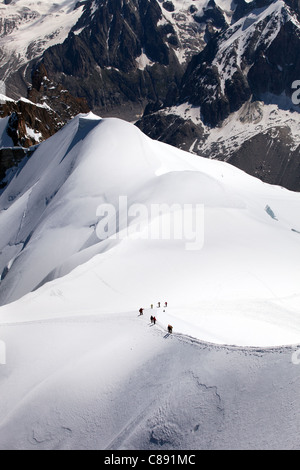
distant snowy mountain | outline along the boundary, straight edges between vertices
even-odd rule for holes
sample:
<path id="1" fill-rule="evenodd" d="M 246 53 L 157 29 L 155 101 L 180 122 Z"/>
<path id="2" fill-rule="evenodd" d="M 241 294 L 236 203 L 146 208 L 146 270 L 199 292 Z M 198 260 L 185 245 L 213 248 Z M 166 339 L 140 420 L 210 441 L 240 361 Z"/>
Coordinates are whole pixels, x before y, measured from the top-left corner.
<path id="1" fill-rule="evenodd" d="M 173 307 L 169 321 L 179 324 L 183 332 L 211 341 L 251 345 L 268 345 L 292 343 L 300 340 L 299 309 L 299 287 L 300 195 L 281 188 L 269 186 L 227 164 L 194 156 L 148 138 L 132 125 L 116 119 L 101 119 L 92 114 L 79 116 L 40 146 L 7 186 L 0 198 L 1 255 L 0 260 L 1 283 L 0 296 L 2 305 L 17 300 L 49 281 L 53 281 L 23 300 L 30 308 L 26 315 L 27 320 L 41 315 L 40 306 L 42 301 L 43 316 L 50 319 L 63 309 L 65 314 L 86 308 L 108 313 L 131 311 L 138 305 L 150 305 L 157 298 L 171 299 Z M 179 237 L 170 232 L 169 239 L 152 238 L 152 229 L 169 222 L 168 216 L 157 212 L 149 219 L 150 210 L 155 205 L 167 204 L 167 214 L 174 213 L 188 204 L 193 223 Z M 97 232 L 101 218 L 98 207 L 111 203 L 116 211 L 118 225 L 108 222 L 108 239 L 100 240 Z M 9 319 L 16 306 L 2 308 L 2 319 Z M 122 199 L 125 195 L 128 208 L 133 207 L 131 214 L 122 212 Z M 197 213 L 199 204 L 204 205 L 204 219 Z M 184 223 L 175 218 L 175 233 Z"/>
<path id="2" fill-rule="evenodd" d="M 268 183 L 281 185 L 291 190 L 300 191 L 300 150 L 298 138 L 299 106 L 291 100 L 294 93 L 293 83 L 299 81 L 300 67 L 297 51 L 299 47 L 299 4 L 291 0 L 257 0 L 253 2 L 214 0 L 199 0 L 191 2 L 147 0 L 120 1 L 88 0 L 86 2 L 57 4 L 44 3 L 35 9 L 27 3 L 26 17 L 3 30 L 3 54 L 0 78 L 11 77 L 7 82 L 8 92 L 14 88 L 14 94 L 21 93 L 36 104 L 47 105 L 60 117 L 60 125 L 64 124 L 73 116 L 91 109 L 102 116 L 117 116 L 132 122 L 139 118 L 137 125 L 148 136 L 202 156 L 226 161 Z M 25 0 L 2 5 L 5 18 L 25 7 Z M 50 41 L 40 41 L 40 26 L 45 23 L 45 29 L 59 26 L 59 34 L 53 34 Z M 44 47 L 30 45 L 37 52 L 32 56 L 24 53 L 29 35 L 33 43 Z M 40 135 L 40 126 L 32 125 L 32 135 Z M 11 48 L 9 54 L 5 54 L 5 47 Z M 54 14 L 57 22 L 50 22 Z M 21 61 L 14 61 L 16 53 Z M 33 17 L 27 10 L 35 11 Z M 22 42 L 22 48 L 16 38 Z M 64 101 L 64 94 L 69 98 Z"/>
<path id="3" fill-rule="evenodd" d="M 55 2 L 48 0 L 37 2 L 30 0 L 15 0 L 9 1 L 5 0 L 0 2 L 0 78 L 6 81 L 11 92 L 15 92 L 17 97 L 19 97 L 18 86 L 21 86 L 20 79 L 15 83 L 11 83 L 15 78 L 14 73 L 21 69 L 23 77 L 26 79 L 26 69 L 31 61 L 40 57 L 45 50 L 52 45 L 57 44 L 64 41 L 73 26 L 81 15 L 83 10 L 83 3 L 73 0 L 58 0 Z"/>
<path id="4" fill-rule="evenodd" d="M 5 96 L 0 99 L 1 136 L 0 149 L 13 146 L 28 147 L 48 138 L 59 129 L 71 118 L 81 112 L 88 112 L 89 108 L 84 100 L 72 97 L 69 92 L 60 85 L 48 79 L 46 71 L 41 67 L 39 72 L 34 72 L 32 68 L 36 60 L 40 58 L 44 51 L 52 45 L 64 41 L 70 30 L 82 13 L 84 4 L 73 0 L 60 1 L 55 3 L 49 1 L 35 2 L 28 0 L 0 1 L 0 80 L 5 83 L 5 91 L 1 89 L 0 93 L 5 92 L 9 97 Z M 9 167 L 9 159 L 13 164 L 13 158 L 8 159 L 4 157 L 4 165 Z M 3 167 L 2 154 L 0 166 Z M 0 151 L 6 155 L 9 151 Z"/>
<path id="5" fill-rule="evenodd" d="M 300 62 L 296 52 L 299 46 L 300 34 L 300 25 L 296 13 L 283 0 L 277 0 L 266 6 L 253 10 L 231 26 L 215 39 L 206 50 L 191 61 L 182 84 L 180 99 L 183 104 L 188 100 L 190 104 L 200 106 L 201 114 L 205 124 L 215 126 L 228 117 L 230 113 L 237 111 L 252 96 L 265 102 L 279 102 L 280 98 L 290 99 L 289 106 L 293 107 L 291 96 L 293 92 L 292 83 L 299 78 L 300 68 Z"/>
<path id="6" fill-rule="evenodd" d="M 299 107 L 292 101 L 293 81 L 300 80 L 299 43 L 300 10 L 298 1 L 240 0 L 115 0 L 57 1 L 5 0 L 0 3 L 0 79 L 5 80 L 8 98 L 0 81 L 0 402 L 0 449 L 88 449 L 157 451 L 199 449 L 299 449 L 300 277 L 300 194 L 284 188 L 300 191 Z M 101 118 L 87 111 L 92 108 L 106 115 L 119 115 L 133 122 L 143 113 L 136 126 L 115 118 Z M 150 315 L 156 315 L 156 325 L 150 324 Z M 173 325 L 173 334 L 168 334 L 167 325 Z M 145 315 L 137 315 L 142 306 Z"/>
<path id="7" fill-rule="evenodd" d="M 201 155 L 227 161 L 269 183 L 280 184 L 290 189 L 300 191 L 300 151 L 298 135 L 300 107 L 292 99 L 295 91 L 294 84 L 300 77 L 300 64 L 298 54 L 300 33 L 299 12 L 298 4 L 278 0 L 271 2 L 253 2 L 248 4 L 231 25 L 212 38 L 202 52 L 192 58 L 181 83 L 178 95 L 174 97 L 173 103 L 166 102 L 155 107 L 149 107 L 138 125 L 147 135 Z"/>
<path id="8" fill-rule="evenodd" d="M 166 95 L 176 91 L 188 61 L 205 46 L 208 40 L 230 22 L 234 12 L 231 8 L 229 1 L 199 0 L 193 2 L 146 0 L 133 0 L 128 2 L 97 0 L 58 2 L 54 4 L 47 2 L 36 5 L 27 0 L 19 0 L 2 6 L 2 29 L 0 33 L 0 79 L 6 80 L 9 91 L 17 98 L 20 93 L 24 95 L 31 80 L 31 72 L 41 60 L 46 69 L 50 79 L 61 84 L 73 94 L 87 99 L 90 107 L 101 112 L 111 112 L 129 116 L 133 119 L 136 114 L 140 115 L 149 100 L 165 99 Z"/>
<path id="9" fill-rule="evenodd" d="M 294 191 L 300 191 L 300 149 L 299 134 L 300 116 L 297 111 L 292 112 L 288 109 L 281 109 L 275 104 L 266 104 L 261 101 L 253 101 L 249 100 L 239 110 L 232 114 L 220 125 L 214 128 L 204 125 L 199 114 L 199 107 L 186 103 L 161 109 L 146 115 L 136 124 L 142 131 L 153 138 L 199 155 L 209 158 L 228 162 L 265 182 L 282 186 Z"/>

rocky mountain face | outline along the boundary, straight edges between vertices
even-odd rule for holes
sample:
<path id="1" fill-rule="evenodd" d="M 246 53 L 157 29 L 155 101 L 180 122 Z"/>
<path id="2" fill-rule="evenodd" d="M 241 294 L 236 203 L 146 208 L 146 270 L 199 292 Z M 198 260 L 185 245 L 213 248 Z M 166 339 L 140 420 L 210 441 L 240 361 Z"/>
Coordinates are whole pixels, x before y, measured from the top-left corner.
<path id="1" fill-rule="evenodd" d="M 0 79 L 5 80 L 8 94 L 12 98 L 17 99 L 21 96 L 26 96 L 28 86 L 31 82 L 31 69 L 37 59 L 38 61 L 44 51 L 52 45 L 62 42 L 68 35 L 72 27 L 81 15 L 83 10 L 83 4 L 76 0 L 46 0 L 35 2 L 31 0 L 0 0 Z"/>
<path id="2" fill-rule="evenodd" d="M 227 161 L 267 182 L 283 185 L 294 190 L 300 190 L 299 147 L 298 131 L 299 121 L 299 106 L 293 102 L 293 83 L 300 79 L 300 60 L 298 55 L 300 35 L 300 17 L 298 0 L 258 0 L 251 2 L 240 0 L 193 0 L 186 2 L 179 0 L 100 0 L 44 2 L 42 11 L 39 4 L 25 6 L 25 0 L 13 0 L 9 5 L 3 1 L 0 8 L 5 14 L 10 7 L 16 13 L 14 18 L 6 14 L 0 22 L 0 78 L 10 77 L 10 89 L 15 93 L 28 88 L 27 97 L 38 112 L 37 119 L 29 118 L 29 110 L 23 111 L 24 100 L 11 111 L 9 130 L 15 145 L 29 146 L 55 132 L 73 115 L 90 109 L 103 116 L 117 116 L 132 121 L 138 120 L 137 125 L 149 136 L 203 156 Z M 35 131 L 25 134 L 26 126 Z M 34 33 L 29 39 L 27 30 Z M 1 115 L 8 116 L 9 109 Z"/>
<path id="3" fill-rule="evenodd" d="M 300 46 L 299 6 L 297 2 L 286 3 L 279 0 L 271 3 L 266 1 L 241 4 L 236 10 L 232 25 L 215 35 L 201 52 L 192 58 L 184 75 L 177 95 L 172 103 L 165 103 L 152 112 L 146 111 L 143 117 L 137 124 L 143 131 L 152 137 L 208 157 L 226 160 L 244 170 L 259 177 L 267 182 L 283 185 L 293 190 L 300 190 L 300 150 L 297 130 L 300 122 L 299 113 L 300 108 L 293 101 L 293 83 L 300 79 L 300 60 L 297 52 Z M 161 128 L 168 119 L 168 130 Z"/>
<path id="4" fill-rule="evenodd" d="M 201 107 L 201 112 L 204 123 L 213 126 L 218 125 L 233 112 L 237 111 L 249 98 L 267 100 L 266 94 L 270 95 L 270 99 L 284 95 L 291 98 L 292 90 L 292 83 L 300 77 L 300 60 L 298 52 L 300 44 L 300 24 L 294 11 L 281 0 L 253 10 L 211 41 L 202 53 L 194 57 L 190 63 L 182 82 L 179 99 L 180 104 L 187 101 L 192 104 Z"/>
<path id="5" fill-rule="evenodd" d="M 83 10 L 83 4 L 74 0 L 57 0 L 55 4 L 50 0 L 44 0 L 40 2 L 33 2 L 29 0 L 1 0 L 0 5 L 0 79 L 6 86 L 0 86 L 0 159 L 0 192 L 4 189 L 11 178 L 29 158 L 38 143 L 48 138 L 56 132 L 71 118 L 80 112 L 87 112 L 89 109 L 85 101 L 74 97 L 60 85 L 50 80 L 47 76 L 47 72 L 42 68 L 37 72 L 35 68 L 35 63 L 41 56 L 46 48 L 65 39 L 73 26 L 81 15 Z M 21 95 L 27 97 L 19 99 Z"/>
<path id="6" fill-rule="evenodd" d="M 25 165 L 28 160 L 32 155 L 34 151 L 34 148 L 28 149 L 21 147 L 15 147 L 11 148 L 0 148 L 0 194 L 1 194 L 18 171 Z"/>
<path id="7" fill-rule="evenodd" d="M 81 98 L 75 98 L 59 84 L 50 81 L 46 74 L 46 71 L 41 68 L 33 74 L 32 85 L 28 91 L 28 99 L 22 98 L 16 101 L 0 94 L 0 191 L 4 189 L 8 182 L 7 175 L 12 176 L 19 168 L 32 154 L 36 145 L 50 137 L 63 127 L 65 123 L 78 114 L 88 112 L 89 108 L 85 100 Z"/>
<path id="8" fill-rule="evenodd" d="M 74 96 L 84 96 L 92 109 L 102 115 L 112 114 L 131 119 L 140 114 L 149 101 L 172 100 L 176 94 L 185 69 L 186 62 L 193 53 L 203 47 L 205 31 L 201 30 L 201 24 L 195 20 L 196 6 L 191 10 L 192 4 L 180 14 L 171 1 L 158 2 L 157 0 L 88 0 L 85 5 L 83 14 L 63 44 L 52 47 L 44 53 L 41 62 L 51 78 L 62 83 Z"/>
<path id="9" fill-rule="evenodd" d="M 0 5 L 4 15 L 2 29 L 0 24 L 0 79 L 5 77 L 12 97 L 25 93 L 25 86 L 31 85 L 32 70 L 43 69 L 50 80 L 60 84 L 74 96 L 86 98 L 90 108 L 102 115 L 116 115 L 132 120 L 141 115 L 149 102 L 173 100 L 177 93 L 188 62 L 196 54 L 203 49 L 211 37 L 228 25 L 234 12 L 230 7 L 231 1 L 227 0 L 228 8 L 224 11 L 213 1 L 193 0 L 189 2 L 156 0 L 88 0 L 79 2 L 59 0 L 55 5 L 47 1 L 41 12 L 39 4 L 25 7 L 25 0 L 13 0 L 10 14 Z M 33 31 L 30 39 L 28 32 L 25 36 L 25 30 Z M 55 20 L 51 30 L 51 18 Z M 224 6 L 224 0 L 217 0 Z M 45 31 L 41 31 L 44 24 Z"/>

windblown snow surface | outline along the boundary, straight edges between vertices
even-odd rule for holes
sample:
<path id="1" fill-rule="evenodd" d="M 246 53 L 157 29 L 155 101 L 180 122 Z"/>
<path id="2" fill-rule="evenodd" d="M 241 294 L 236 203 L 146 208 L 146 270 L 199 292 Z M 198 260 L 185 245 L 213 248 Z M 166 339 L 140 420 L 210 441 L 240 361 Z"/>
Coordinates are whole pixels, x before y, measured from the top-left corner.
<path id="1" fill-rule="evenodd" d="M 262 182 L 225 163 L 200 158 L 148 138 L 132 125 L 116 119 L 102 119 L 90 114 L 78 116 L 53 137 L 42 143 L 0 197 L 0 299 L 0 338 L 6 349 L 6 364 L 0 366 L 0 449 L 39 449 L 292 449 L 299 448 L 300 408 L 300 369 L 297 350 L 300 337 L 300 195 Z M 190 236 L 153 240 L 151 229 L 159 227 L 165 229 L 169 219 L 166 213 L 150 219 L 142 209 L 164 204 L 189 205 L 189 215 L 197 222 L 198 207 L 205 209 L 197 224 L 198 246 Z M 100 210 L 103 204 L 112 204 L 117 210 L 117 227 L 108 219 L 107 239 L 99 240 Z M 158 318 L 155 327 L 148 320 L 152 312 Z M 129 212 L 126 217 L 121 206 L 126 198 Z M 172 335 L 167 334 L 166 327 L 170 323 L 175 327 Z M 145 307 L 144 316 L 138 316 L 139 307 Z M 140 216 L 133 217 L 133 209 L 140 209 Z"/>

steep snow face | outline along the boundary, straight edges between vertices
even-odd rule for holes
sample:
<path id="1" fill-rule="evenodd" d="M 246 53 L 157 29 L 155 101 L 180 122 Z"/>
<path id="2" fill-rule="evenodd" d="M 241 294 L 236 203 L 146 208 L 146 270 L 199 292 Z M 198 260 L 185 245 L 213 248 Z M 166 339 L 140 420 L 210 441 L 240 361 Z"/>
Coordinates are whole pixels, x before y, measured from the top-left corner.
<path id="1" fill-rule="evenodd" d="M 64 41 L 72 27 L 77 21 L 83 10 L 83 6 L 75 8 L 78 2 L 75 0 L 58 0 L 54 2 L 51 0 L 45 0 L 38 2 L 34 2 L 31 0 L 14 0 L 8 4 L 1 2 L 0 7 L 0 68 L 5 66 L 6 72 L 2 79 L 6 80 L 13 71 L 30 60 L 40 56 L 46 48 Z"/>
<path id="2" fill-rule="evenodd" d="M 169 300 L 170 308 L 163 315 L 163 323 L 171 322 L 182 332 L 208 341 L 244 345 L 272 345 L 297 343 L 300 339 L 300 268 L 300 195 L 262 182 L 225 163 L 200 158 L 147 138 L 134 126 L 116 119 L 101 119 L 92 114 L 78 116 L 57 134 L 39 146 L 29 161 L 9 185 L 0 198 L 1 281 L 0 292 L 2 304 L 15 301 L 47 281 L 51 281 L 23 299 L 0 309 L 1 322 L 26 319 L 50 318 L 87 311 L 107 313 L 126 312 L 161 301 Z M 116 224 L 112 212 L 107 220 L 105 236 L 99 238 L 103 209 L 108 210 L 106 203 L 116 211 Z M 166 205 L 163 213 L 151 211 L 162 204 Z"/>

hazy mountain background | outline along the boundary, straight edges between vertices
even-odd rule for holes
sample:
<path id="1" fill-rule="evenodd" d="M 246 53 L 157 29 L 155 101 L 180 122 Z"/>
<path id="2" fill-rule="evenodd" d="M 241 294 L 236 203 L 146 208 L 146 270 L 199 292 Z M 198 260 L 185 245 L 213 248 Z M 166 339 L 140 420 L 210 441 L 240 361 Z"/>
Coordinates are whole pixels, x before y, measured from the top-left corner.
<path id="1" fill-rule="evenodd" d="M 0 44 L 0 77 L 7 85 L 7 95 L 17 103 L 7 102 L 1 109 L 2 117 L 10 118 L 1 125 L 12 139 L 14 146 L 29 147 L 48 137 L 79 112 L 91 110 L 102 116 L 117 116 L 136 123 L 150 137 L 206 157 L 227 161 L 264 181 L 299 191 L 300 178 L 299 159 L 299 106 L 292 103 L 294 81 L 300 79 L 299 51 L 299 2 L 262 0 L 252 2 L 224 0 L 169 1 L 149 0 L 88 0 L 84 2 L 65 1 L 54 4 L 47 1 L 37 4 L 22 0 L 1 3 Z M 20 96 L 26 97 L 31 103 L 19 102 Z"/>

